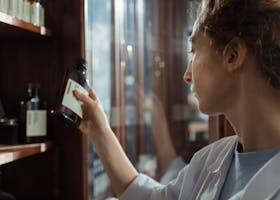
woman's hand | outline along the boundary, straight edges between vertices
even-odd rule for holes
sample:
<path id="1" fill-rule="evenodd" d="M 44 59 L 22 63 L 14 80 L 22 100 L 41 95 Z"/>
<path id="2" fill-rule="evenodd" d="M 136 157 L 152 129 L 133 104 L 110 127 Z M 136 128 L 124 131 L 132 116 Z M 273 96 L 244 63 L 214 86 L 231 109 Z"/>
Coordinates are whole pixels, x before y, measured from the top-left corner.
<path id="1" fill-rule="evenodd" d="M 88 96 L 75 90 L 74 95 L 77 99 L 83 103 L 83 117 L 79 127 L 79 129 L 90 137 L 95 147 L 95 150 L 103 164 L 106 171 L 111 181 L 113 188 L 117 195 L 121 195 L 135 178 L 136 178 L 138 174 L 136 170 L 130 162 L 118 141 L 117 137 L 115 135 L 112 131 L 104 111 L 101 104 L 93 91 L 90 87 Z"/>
<path id="2" fill-rule="evenodd" d="M 102 134 L 109 130 L 110 130 L 110 126 L 102 105 L 98 99 L 92 88 L 89 89 L 89 93 L 90 94 L 86 95 L 76 90 L 75 89 L 73 93 L 77 100 L 81 101 L 83 103 L 82 108 L 83 106 L 83 117 L 79 126 L 79 128 L 83 133 L 87 135 L 92 139 L 93 139 L 100 134 Z"/>

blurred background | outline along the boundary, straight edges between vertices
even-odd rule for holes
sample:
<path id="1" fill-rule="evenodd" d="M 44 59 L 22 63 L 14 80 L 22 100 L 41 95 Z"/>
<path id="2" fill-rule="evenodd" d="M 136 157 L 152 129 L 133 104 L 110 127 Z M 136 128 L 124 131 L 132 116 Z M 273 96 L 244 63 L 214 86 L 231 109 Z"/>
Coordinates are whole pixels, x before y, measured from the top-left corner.
<path id="1" fill-rule="evenodd" d="M 54 0 L 0 0 L 0 129 L 0 195 L 12 194 L 16 200 L 102 200 L 114 196 L 108 178 L 100 161 L 87 137 L 81 134 L 77 128 L 69 127 L 57 117 L 56 112 L 61 104 L 67 74 L 78 58 L 85 58 L 88 64 L 86 77 L 95 90 L 103 105 L 111 126 L 130 160 L 138 170 L 165 184 L 176 176 L 179 170 L 188 164 L 194 153 L 208 144 L 220 138 L 234 133 L 223 115 L 209 117 L 199 112 L 189 85 L 184 82 L 183 76 L 190 58 L 187 53 L 190 48 L 188 38 L 191 33 L 198 6 L 199 0 Z M 36 90 L 45 106 L 45 134 L 40 142 L 20 142 L 19 138 L 27 135 L 22 125 L 28 121 L 20 120 L 20 105 L 30 99 L 27 90 L 29 83 L 37 83 L 41 86 Z"/>
<path id="2" fill-rule="evenodd" d="M 85 33 L 86 59 L 89 63 L 88 78 L 98 95 L 110 120 L 111 125 L 118 137 L 129 158 L 138 170 L 160 180 L 167 172 L 172 162 L 177 159 L 181 159 L 176 169 L 183 165 L 182 163 L 188 163 L 194 153 L 208 143 L 208 118 L 197 110 L 195 100 L 190 91 L 190 86 L 184 83 L 183 76 L 190 58 L 187 53 L 189 48 L 188 38 L 191 33 L 198 3 L 184 0 L 169 1 L 157 0 L 134 0 L 85 0 Z M 107 189 L 109 181 L 91 144 L 88 144 L 88 151 L 90 183 L 89 188 L 90 199 Z"/>

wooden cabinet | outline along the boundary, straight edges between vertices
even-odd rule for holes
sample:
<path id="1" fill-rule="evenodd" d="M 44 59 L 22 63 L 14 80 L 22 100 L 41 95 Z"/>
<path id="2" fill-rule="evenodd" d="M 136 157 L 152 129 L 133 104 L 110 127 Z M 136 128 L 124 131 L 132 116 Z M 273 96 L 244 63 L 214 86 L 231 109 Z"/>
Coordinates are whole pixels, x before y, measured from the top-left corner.
<path id="1" fill-rule="evenodd" d="M 54 0 L 40 1 L 45 8 L 46 27 L 38 27 L 12 17 L 0 12 L 0 98 L 3 103 L 6 113 L 8 117 L 18 117 L 19 109 L 19 102 L 26 98 L 27 90 L 27 84 L 30 82 L 39 82 L 41 86 L 40 91 L 40 96 L 48 103 L 48 133 L 50 142 L 38 144 L 22 145 L 10 147 L 0 147 L 0 165 L 1 163 L 0 189 L 10 193 L 20 200 L 59 200 L 63 199 L 72 200 L 83 200 L 87 199 L 87 180 L 86 176 L 87 164 L 86 139 L 76 130 L 68 128 L 55 116 L 50 114 L 56 103 L 59 95 L 64 75 L 68 68 L 72 66 L 77 59 L 84 56 L 83 31 L 83 0 L 78 0 L 70 2 L 65 0 L 56 1 Z"/>

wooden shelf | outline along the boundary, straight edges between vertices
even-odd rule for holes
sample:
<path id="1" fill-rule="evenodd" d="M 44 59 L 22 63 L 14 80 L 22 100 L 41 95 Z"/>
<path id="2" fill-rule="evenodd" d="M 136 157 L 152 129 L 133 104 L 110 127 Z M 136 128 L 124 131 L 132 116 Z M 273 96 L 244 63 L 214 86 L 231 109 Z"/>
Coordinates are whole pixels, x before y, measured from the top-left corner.
<path id="1" fill-rule="evenodd" d="M 0 145 L 0 165 L 1 165 L 18 160 L 19 159 L 42 153 L 45 152 L 51 148 L 51 142 L 48 142 L 44 143 L 27 144 L 19 145 Z"/>
<path id="2" fill-rule="evenodd" d="M 29 36 L 33 37 L 37 35 L 38 36 L 44 36 L 46 37 L 51 36 L 51 31 L 46 28 L 47 27 L 42 27 L 36 26 L 32 24 L 8 15 L 4 13 L 0 12 L 0 36 L 3 37 L 14 37 Z"/>

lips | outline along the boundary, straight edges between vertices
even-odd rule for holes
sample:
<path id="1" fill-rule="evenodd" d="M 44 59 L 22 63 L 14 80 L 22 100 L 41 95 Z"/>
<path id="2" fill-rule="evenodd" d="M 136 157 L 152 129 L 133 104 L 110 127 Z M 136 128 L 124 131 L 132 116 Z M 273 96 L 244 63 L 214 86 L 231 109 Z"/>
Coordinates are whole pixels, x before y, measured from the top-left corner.
<path id="1" fill-rule="evenodd" d="M 190 88 L 190 92 L 192 93 L 196 93 L 193 83 Z"/>
<path id="2" fill-rule="evenodd" d="M 198 104 L 197 94 L 196 96 L 196 94 L 192 92 L 192 94 L 191 92 L 188 96 L 188 102 L 191 107 L 196 108 L 197 108 Z"/>

